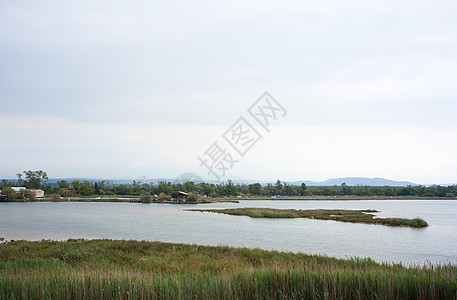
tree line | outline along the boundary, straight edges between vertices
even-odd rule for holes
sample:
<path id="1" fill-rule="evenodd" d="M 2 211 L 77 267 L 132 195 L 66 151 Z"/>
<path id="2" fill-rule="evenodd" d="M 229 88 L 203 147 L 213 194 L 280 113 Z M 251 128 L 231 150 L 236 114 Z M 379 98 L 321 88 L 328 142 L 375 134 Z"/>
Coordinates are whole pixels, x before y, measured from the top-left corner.
<path id="1" fill-rule="evenodd" d="M 345 184 L 330 186 L 308 186 L 304 183 L 294 185 L 278 180 L 274 183 L 263 185 L 259 183 L 247 184 L 234 184 L 231 180 L 221 183 L 197 183 L 190 181 L 182 184 L 163 181 L 156 184 L 148 183 L 144 184 L 134 180 L 129 184 L 119 184 L 100 181 L 74 180 L 70 182 L 65 180 L 61 180 L 54 183 L 49 183 L 47 173 L 39 169 L 39 171 L 26 171 L 17 174 L 18 180 L 10 180 L 2 179 L 0 188 L 15 186 L 24 186 L 29 189 L 43 189 L 46 194 L 57 194 L 62 197 L 85 196 L 123 195 L 130 196 L 138 196 L 145 192 L 154 195 L 164 194 L 168 195 L 175 191 L 193 192 L 199 195 L 211 197 L 262 196 L 342 196 L 346 195 L 369 196 L 409 196 L 432 197 L 444 197 L 450 193 L 457 195 L 457 185 L 445 186 L 436 185 L 428 186 L 419 185 L 402 187 L 384 186 L 349 186 Z"/>

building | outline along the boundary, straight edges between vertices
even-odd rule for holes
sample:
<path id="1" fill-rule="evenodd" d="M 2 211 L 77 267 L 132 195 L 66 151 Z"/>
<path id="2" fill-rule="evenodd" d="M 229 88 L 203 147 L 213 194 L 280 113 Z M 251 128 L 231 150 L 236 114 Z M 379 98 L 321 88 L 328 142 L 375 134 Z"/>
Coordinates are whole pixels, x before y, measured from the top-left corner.
<path id="1" fill-rule="evenodd" d="M 173 192 L 171 195 L 171 200 L 173 201 L 182 202 L 186 202 L 188 199 L 188 194 L 184 192 L 180 191 L 176 191 L 178 192 Z"/>
<path id="2" fill-rule="evenodd" d="M 11 187 L 14 191 L 18 193 L 20 190 L 24 190 L 27 188 L 25 187 Z"/>
<path id="3" fill-rule="evenodd" d="M 36 198 L 43 198 L 44 196 L 44 191 L 40 189 L 30 189 L 30 191 L 34 193 Z"/>

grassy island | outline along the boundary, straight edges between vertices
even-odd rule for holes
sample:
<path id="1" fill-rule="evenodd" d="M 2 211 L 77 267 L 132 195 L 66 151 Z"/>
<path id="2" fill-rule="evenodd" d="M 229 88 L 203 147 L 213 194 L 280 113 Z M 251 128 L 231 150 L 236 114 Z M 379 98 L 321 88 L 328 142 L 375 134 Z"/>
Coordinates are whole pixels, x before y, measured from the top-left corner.
<path id="1" fill-rule="evenodd" d="M 406 267 L 398 264 L 379 264 L 370 259 L 335 259 L 321 256 L 243 248 L 217 247 L 125 240 L 84 240 L 80 239 L 61 242 L 44 240 L 39 242 L 19 241 L 0 243 L 0 299 L 376 299 L 457 299 L 457 266 L 443 265 Z"/>
<path id="2" fill-rule="evenodd" d="M 420 228 L 428 226 L 427 222 L 420 218 L 411 219 L 397 218 L 376 218 L 373 213 L 378 212 L 375 210 L 342 210 L 334 209 L 330 210 L 322 209 L 306 210 L 284 209 L 258 208 L 237 208 L 233 209 L 194 209 L 189 211 L 211 212 L 225 214 L 247 216 L 255 218 L 304 218 L 339 221 L 344 222 L 359 223 L 376 224 L 392 226 L 407 226 L 416 228 Z"/>

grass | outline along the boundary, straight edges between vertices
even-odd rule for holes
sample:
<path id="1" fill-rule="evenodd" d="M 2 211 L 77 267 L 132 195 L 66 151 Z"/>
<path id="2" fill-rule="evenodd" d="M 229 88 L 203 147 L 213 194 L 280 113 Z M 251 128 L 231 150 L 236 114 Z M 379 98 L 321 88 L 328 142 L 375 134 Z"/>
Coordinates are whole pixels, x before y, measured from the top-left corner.
<path id="1" fill-rule="evenodd" d="M 189 245 L 154 242 L 115 240 L 69 240 L 64 242 L 48 241 L 35 242 L 25 241 L 16 241 L 0 244 L 0 299 L 309 299 L 457 299 L 457 268 L 452 265 L 439 265 L 407 267 L 397 264 L 379 264 L 369 259 L 338 259 L 319 256 L 254 249 Z"/>
<path id="2" fill-rule="evenodd" d="M 376 224 L 392 226 L 407 226 L 415 228 L 422 228 L 428 226 L 427 222 L 420 218 L 411 219 L 399 218 L 376 218 L 374 214 L 378 211 L 374 210 L 342 210 L 334 209 L 330 210 L 322 209 L 306 210 L 284 209 L 258 208 L 236 208 L 232 209 L 193 209 L 189 211 L 209 212 L 233 215 L 238 215 L 247 216 L 255 218 L 304 218 L 339 221 L 344 222 L 359 223 Z"/>

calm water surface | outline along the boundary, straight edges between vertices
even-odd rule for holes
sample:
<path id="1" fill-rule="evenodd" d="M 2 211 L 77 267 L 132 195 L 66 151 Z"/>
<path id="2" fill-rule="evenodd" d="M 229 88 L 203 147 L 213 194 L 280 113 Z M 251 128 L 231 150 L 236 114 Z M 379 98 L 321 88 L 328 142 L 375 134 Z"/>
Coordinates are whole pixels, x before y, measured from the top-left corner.
<path id="1" fill-rule="evenodd" d="M 65 203 L 0 203 L 0 236 L 8 240 L 15 239 L 37 240 L 46 239 L 64 240 L 70 238 L 96 238 L 129 239 L 217 245 L 242 246 L 326 255 L 336 257 L 370 257 L 376 261 L 401 262 L 405 264 L 444 263 L 457 263 L 457 200 L 407 200 L 331 201 L 311 201 L 259 200 L 236 203 L 227 203 L 188 205 L 165 204 L 111 203 L 85 203 L 81 202 Z M 376 225 L 343 223 L 334 221 L 303 219 L 255 219 L 247 217 L 184 211 L 193 208 L 235 208 L 237 207 L 259 207 L 305 209 L 323 208 L 330 209 L 375 209 L 381 211 L 377 216 L 388 217 L 422 217 L 429 223 L 429 227 L 422 229 Z"/>

